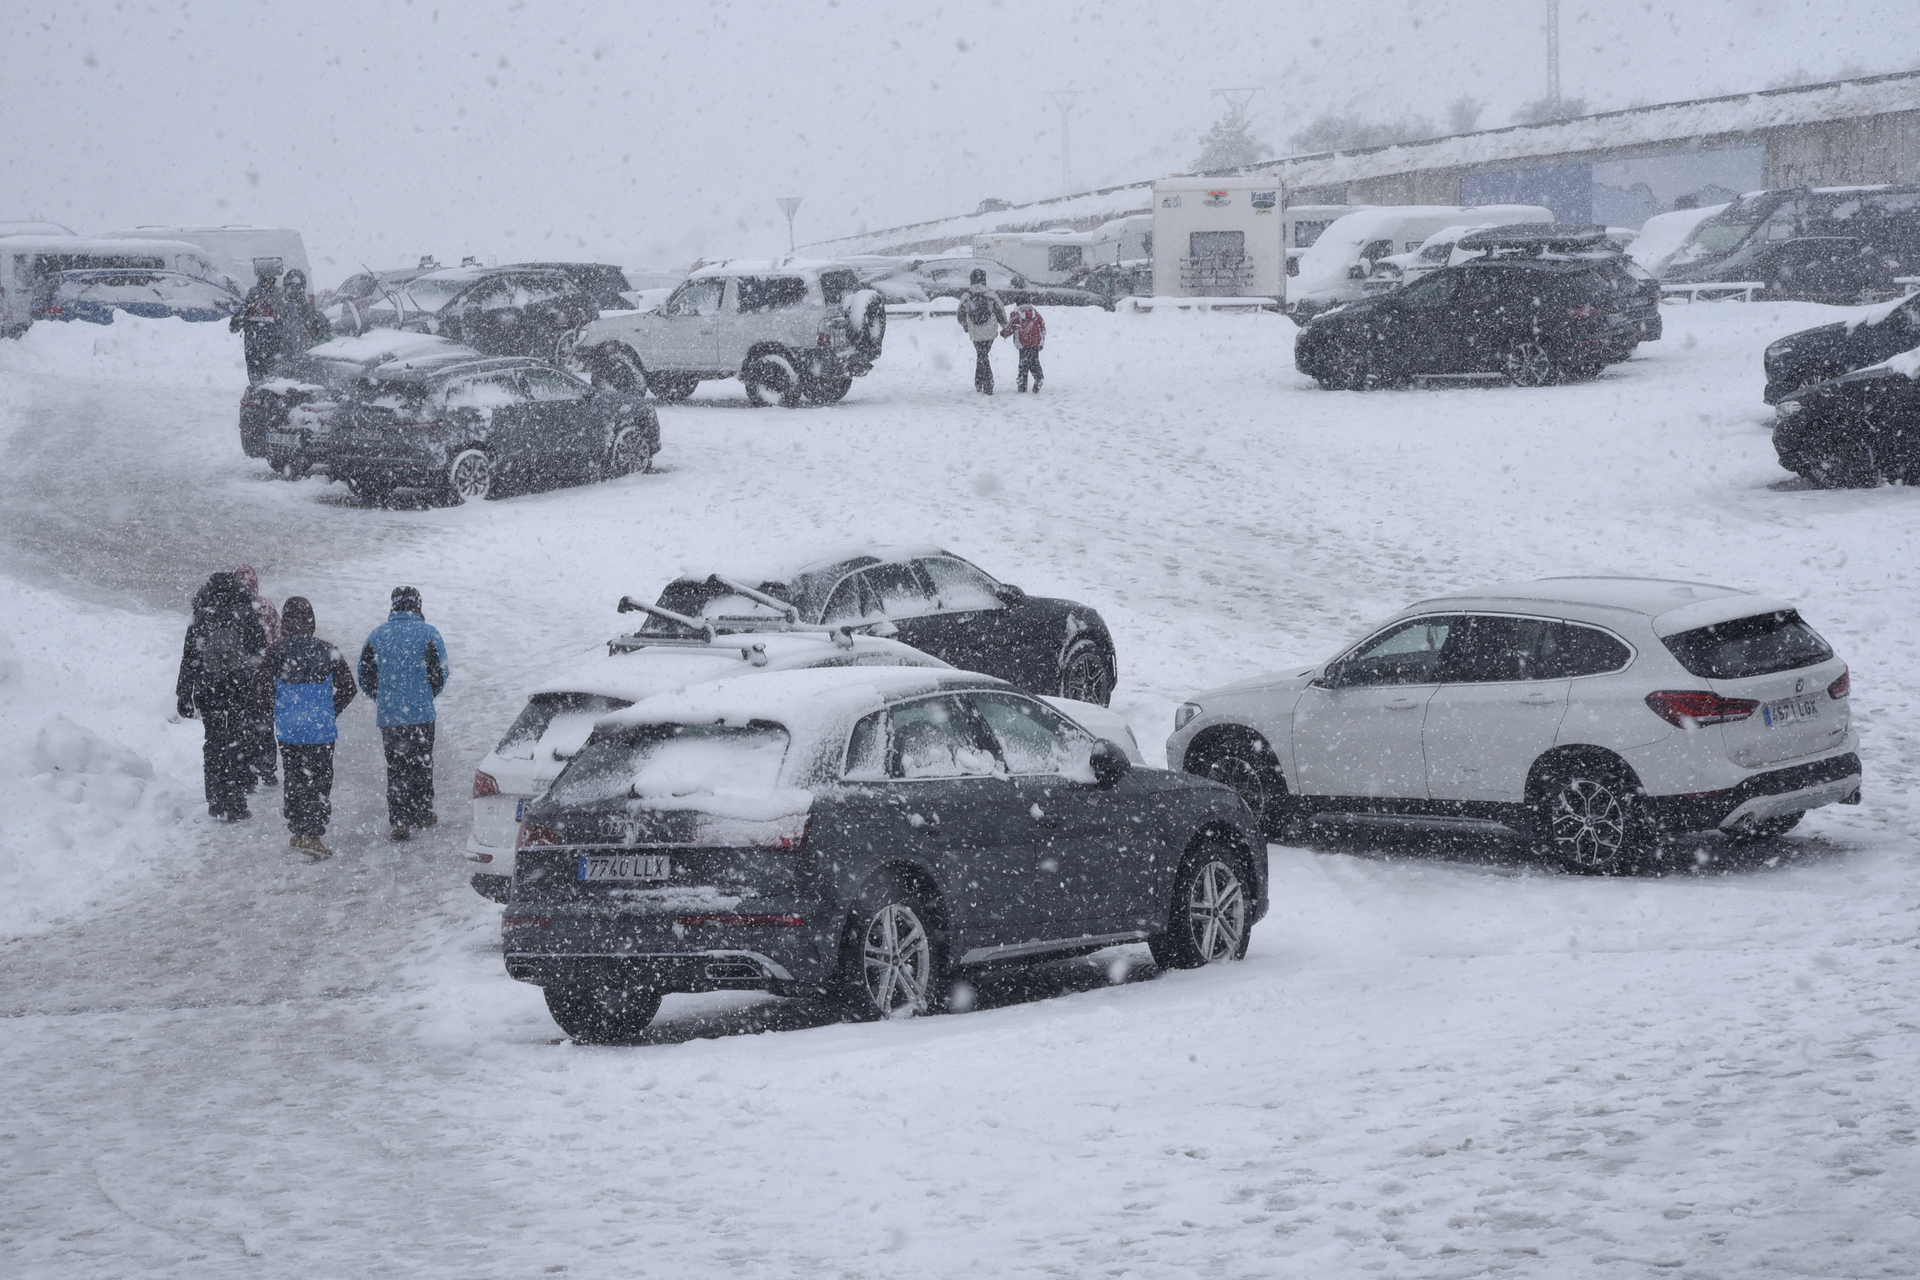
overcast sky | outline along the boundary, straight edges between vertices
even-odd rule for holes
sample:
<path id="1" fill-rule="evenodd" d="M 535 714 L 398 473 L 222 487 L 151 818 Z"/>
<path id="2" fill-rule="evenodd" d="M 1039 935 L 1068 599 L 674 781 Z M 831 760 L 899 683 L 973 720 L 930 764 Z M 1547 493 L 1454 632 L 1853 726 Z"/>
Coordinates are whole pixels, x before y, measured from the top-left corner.
<path id="1" fill-rule="evenodd" d="M 1213 88 L 1259 86 L 1252 117 L 1274 145 L 1324 110 L 1439 117 L 1463 93 L 1485 101 L 1481 127 L 1508 123 L 1518 106 L 1545 93 L 1544 0 L 1353 0 L 1339 5 L 1227 0 L 903 4 L 866 0 L 706 3 L 372 0 L 104 3 L 7 0 L 0 13 L 0 219 L 42 216 L 86 232 L 149 224 L 248 223 L 301 229 L 322 285 L 363 264 L 394 266 L 419 256 L 588 257 L 631 265 L 685 266 L 700 255 L 783 252 L 786 235 L 775 197 L 801 195 L 800 241 L 969 210 L 985 195 L 1020 201 L 1060 193 L 1060 117 L 1047 92 L 1078 89 L 1070 122 L 1073 186 L 1082 190 L 1186 168 L 1221 104 Z M 1920 67 L 1915 0 L 1562 0 L 1562 90 L 1598 109 Z"/>

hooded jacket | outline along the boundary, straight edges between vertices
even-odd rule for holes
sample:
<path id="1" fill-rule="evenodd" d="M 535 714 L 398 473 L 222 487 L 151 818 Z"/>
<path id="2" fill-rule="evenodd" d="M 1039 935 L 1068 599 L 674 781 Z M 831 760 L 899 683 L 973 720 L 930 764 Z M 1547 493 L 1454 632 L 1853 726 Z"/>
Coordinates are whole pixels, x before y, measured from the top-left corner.
<path id="1" fill-rule="evenodd" d="M 998 294 L 985 285 L 973 285 L 960 297 L 957 315 L 959 322 L 966 331 L 971 342 L 989 342 L 997 338 L 1007 323 L 1007 314 Z M 974 309 L 973 300 L 977 297 L 983 298 L 991 304 L 991 317 L 984 323 L 976 324 L 970 317 Z"/>
<path id="2" fill-rule="evenodd" d="M 432 723 L 436 718 L 434 699 L 444 687 L 450 668 L 446 647 L 438 629 L 426 623 L 418 610 L 394 609 L 386 622 L 370 633 L 359 659 L 360 682 L 376 700 L 378 726 L 383 727 Z"/>
<path id="3" fill-rule="evenodd" d="M 270 646 L 280 640 L 283 634 L 280 616 L 274 605 L 260 593 L 257 574 L 251 566 L 242 564 L 236 567 L 232 573 L 251 596 L 253 610 L 261 625 L 265 636 L 265 646 Z"/>
<path id="4" fill-rule="evenodd" d="M 303 597 L 289 597 L 282 616 L 286 636 L 268 650 L 256 690 L 262 705 L 272 706 L 277 740 L 288 745 L 331 744 L 337 740 L 337 717 L 359 692 L 347 663 L 337 649 L 314 635 L 315 621 L 311 604 Z"/>
<path id="5" fill-rule="evenodd" d="M 1006 336 L 1014 336 L 1019 347 L 1034 348 L 1044 346 L 1046 327 L 1044 319 L 1032 303 L 1020 303 L 1010 312 Z"/>
<path id="6" fill-rule="evenodd" d="M 214 573 L 196 593 L 193 602 L 193 616 L 186 633 L 176 683 L 176 707 L 183 717 L 193 715 L 196 702 L 196 691 L 201 687 L 205 673 L 203 655 L 208 639 L 215 630 L 229 628 L 237 634 L 240 649 L 250 658 L 257 660 L 267 648 L 267 637 L 253 606 L 253 600 L 243 584 L 233 573 Z"/>

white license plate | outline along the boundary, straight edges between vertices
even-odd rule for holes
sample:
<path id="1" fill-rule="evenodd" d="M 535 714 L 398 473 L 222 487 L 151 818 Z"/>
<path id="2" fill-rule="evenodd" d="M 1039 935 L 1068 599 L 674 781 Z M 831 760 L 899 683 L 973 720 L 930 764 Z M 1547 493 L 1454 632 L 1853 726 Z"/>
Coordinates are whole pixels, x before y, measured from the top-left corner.
<path id="1" fill-rule="evenodd" d="M 1773 702 L 1762 707 L 1763 723 L 1770 728 L 1811 720 L 1818 718 L 1818 700 L 1812 696 L 1801 696 Z"/>
<path id="2" fill-rule="evenodd" d="M 612 854 L 608 855 L 585 855 L 578 859 L 577 879 L 582 882 L 616 881 L 621 882 L 646 881 L 664 881 L 671 876 L 671 858 L 665 855 L 635 854 Z"/>
<path id="3" fill-rule="evenodd" d="M 298 433 L 278 432 L 269 432 L 268 439 L 270 444 L 291 447 L 301 447 L 303 443 L 302 437 Z"/>

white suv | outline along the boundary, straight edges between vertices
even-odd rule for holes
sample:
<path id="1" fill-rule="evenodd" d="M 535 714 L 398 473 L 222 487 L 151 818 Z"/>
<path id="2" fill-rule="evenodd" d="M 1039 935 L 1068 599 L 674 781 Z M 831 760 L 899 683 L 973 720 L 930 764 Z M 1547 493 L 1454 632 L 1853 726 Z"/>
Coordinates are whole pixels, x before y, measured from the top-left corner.
<path id="1" fill-rule="evenodd" d="M 753 405 L 832 404 L 846 395 L 853 377 L 869 373 L 882 350 L 886 324 L 885 301 L 877 291 L 862 286 L 853 268 L 842 265 L 729 262 L 697 270 L 659 306 L 651 311 L 605 312 L 578 332 L 575 356 L 596 379 L 628 391 L 644 387 L 666 402 L 687 398 L 701 380 L 739 377 Z"/>
<path id="2" fill-rule="evenodd" d="M 1294 818 L 1326 813 L 1371 821 L 1518 831 L 1572 868 L 1606 874 L 1643 870 L 1657 853 L 1659 833 L 1718 829 L 1735 838 L 1779 835 L 1815 806 L 1858 802 L 1862 772 L 1849 716 L 1849 669 L 1788 603 L 1706 584 L 1634 579 L 1564 578 L 1498 586 L 1410 607 L 1331 661 L 1290 674 L 1264 676 L 1199 695 L 1179 708 L 1167 747 L 1169 765 L 1234 785 L 1273 831 Z"/>

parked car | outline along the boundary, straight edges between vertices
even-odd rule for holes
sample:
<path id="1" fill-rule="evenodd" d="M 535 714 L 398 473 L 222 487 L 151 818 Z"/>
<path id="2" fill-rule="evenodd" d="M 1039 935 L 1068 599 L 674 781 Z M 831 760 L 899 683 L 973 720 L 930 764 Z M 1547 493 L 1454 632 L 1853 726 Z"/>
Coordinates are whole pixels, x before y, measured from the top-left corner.
<path id="1" fill-rule="evenodd" d="M 1140 768 L 1039 701 L 978 674 L 901 667 L 789 672 L 702 684 L 607 715 L 520 825 L 510 900 L 502 919 L 504 965 L 512 978 L 541 986 L 556 1023 L 579 1042 L 624 1044 L 641 1036 L 666 993 L 735 989 L 839 998 L 856 1017 L 901 1017 L 941 1009 L 953 978 L 982 966 L 1058 958 L 1145 940 L 1162 966 L 1197 967 L 1239 959 L 1268 902 L 1265 861 L 1252 816 L 1231 788 L 1163 770 Z"/>
<path id="2" fill-rule="evenodd" d="M 1365 298 L 1367 279 L 1376 263 L 1393 254 L 1417 251 L 1428 236 L 1450 226 L 1550 222 L 1554 215 L 1543 206 L 1490 205 L 1486 206 L 1380 206 L 1360 208 L 1334 219 L 1290 265 L 1287 293 L 1288 312 L 1299 324 L 1328 309 Z"/>
<path id="3" fill-rule="evenodd" d="M 41 301 L 33 308 L 33 319 L 111 324 L 116 310 L 151 320 L 172 317 L 191 322 L 225 320 L 241 307 L 242 296 L 227 286 L 174 271 L 130 269 L 64 271 L 46 279 Z"/>
<path id="4" fill-rule="evenodd" d="M 267 458 L 274 470 L 296 477 L 323 463 L 331 413 L 337 406 L 336 396 L 356 380 L 389 363 L 399 361 L 418 366 L 437 360 L 468 362 L 482 358 L 481 353 L 445 338 L 384 328 L 355 337 L 335 338 L 314 346 L 300 356 L 280 359 L 275 375 L 247 387 L 240 400 L 239 429 L 242 451 L 246 456 Z M 298 423 L 291 421 L 296 410 L 307 409 Z"/>
<path id="5" fill-rule="evenodd" d="M 666 586 L 657 606 L 725 628 L 735 619 L 760 620 L 786 612 L 792 622 L 853 628 L 895 638 L 961 669 L 991 674 L 1028 691 L 1106 706 L 1118 677 L 1113 642 L 1104 620 L 1095 610 L 1076 602 L 1030 596 L 945 550 L 875 547 L 820 561 L 791 573 L 679 578 Z M 656 620 L 643 628 L 656 634 L 675 634 L 675 625 Z"/>
<path id="6" fill-rule="evenodd" d="M 1659 281 L 1626 253 L 1623 245 L 1630 242 L 1632 234 L 1598 225 L 1548 223 L 1493 226 L 1467 232 L 1456 241 L 1449 260 L 1455 265 L 1469 260 L 1514 257 L 1589 263 L 1612 285 L 1633 324 L 1638 342 L 1659 340 L 1664 330 L 1660 313 L 1661 289 Z"/>
<path id="7" fill-rule="evenodd" d="M 1004 303 L 1011 305 L 1023 294 L 1035 305 L 1043 307 L 1076 306 L 1097 306 L 1112 312 L 1116 305 L 1113 296 L 1087 289 L 1064 285 L 1035 284 L 1018 272 L 992 259 L 956 256 L 918 260 L 907 274 L 930 298 L 958 297 L 969 291 L 971 272 L 977 269 L 986 271 L 986 283 Z"/>
<path id="8" fill-rule="evenodd" d="M 532 357 L 564 364 L 572 358 L 575 338 L 580 328 L 600 314 L 592 295 L 563 271 L 509 267 L 463 267 L 430 272 L 365 300 L 336 301 L 325 313 L 337 334 L 356 335 L 374 328 L 398 328 L 444 336 L 490 355 Z"/>
<path id="9" fill-rule="evenodd" d="M 1681 247 L 1668 258 L 1660 277 L 1666 283 L 1754 282 L 1769 296 L 1846 304 L 1869 303 L 1898 292 L 1892 278 L 1920 274 L 1920 185 L 1780 189 L 1746 193 L 1696 224 Z"/>
<path id="10" fill-rule="evenodd" d="M 508 491 L 645 471 L 660 446 L 658 416 L 640 395 L 587 384 L 556 367 L 526 358 L 499 357 L 468 361 L 385 364 L 349 387 L 332 416 L 327 449 L 329 472 L 363 498 L 380 500 L 396 488 L 422 489 L 456 503 L 486 499 Z"/>
<path id="11" fill-rule="evenodd" d="M 1766 381 L 1764 401 L 1773 405 L 1800 388 L 1879 363 L 1901 352 L 1920 347 L 1920 294 L 1869 307 L 1846 320 L 1795 332 L 1772 343 L 1764 351 Z"/>
<path id="12" fill-rule="evenodd" d="M 352 302 L 362 306 L 388 292 L 399 289 L 421 277 L 444 269 L 431 258 L 425 258 L 419 267 L 359 272 L 343 281 L 336 288 L 319 295 L 321 305 L 329 309 L 339 304 Z"/>
<path id="13" fill-rule="evenodd" d="M 1804 387 L 1783 397 L 1777 405 L 1773 441 L 1781 465 L 1822 488 L 1869 487 L 1884 481 L 1920 485 L 1920 346 L 1878 364 Z"/>
<path id="14" fill-rule="evenodd" d="M 1594 376 L 1607 364 L 1628 358 L 1640 338 L 1630 295 L 1623 295 L 1606 268 L 1592 262 L 1541 257 L 1488 258 L 1445 268 L 1399 290 L 1315 315 L 1298 334 L 1295 344 L 1295 366 L 1327 389 L 1363 389 L 1417 378 L 1504 376 L 1515 385 L 1531 387 Z"/>
<path id="15" fill-rule="evenodd" d="M 514 270 L 556 271 L 570 278 L 590 295 L 596 307 L 601 310 L 626 310 L 632 308 L 634 289 L 623 269 L 614 265 L 572 262 L 533 262 L 514 264 Z"/>
<path id="16" fill-rule="evenodd" d="M 1149 297 L 1154 294 L 1153 261 L 1149 258 L 1125 261 L 1092 267 L 1076 275 L 1068 281 L 1069 285 L 1097 293 L 1116 300 L 1122 297 L 1140 296 Z"/>
<path id="17" fill-rule="evenodd" d="M 863 287 L 853 269 L 837 264 L 729 262 L 697 270 L 656 310 L 602 315 L 579 335 L 576 356 L 597 381 L 628 391 L 648 390 L 669 403 L 687 398 L 702 380 L 739 377 L 752 405 L 830 404 L 845 397 L 855 377 L 869 373 L 883 350 L 887 306 L 877 291 Z"/>
<path id="18" fill-rule="evenodd" d="M 1813 807 L 1857 801 L 1862 780 L 1857 738 L 1849 725 L 1849 668 L 1789 603 L 1713 585 L 1638 579 L 1562 578 L 1502 585 L 1422 602 L 1393 617 L 1329 662 L 1248 680 L 1197 695 L 1178 709 L 1166 757 L 1180 769 L 1233 784 L 1271 831 L 1316 814 L 1522 836 L 1569 869 L 1612 875 L 1655 866 L 1660 833 L 1718 830 L 1737 839 L 1777 836 Z"/>

